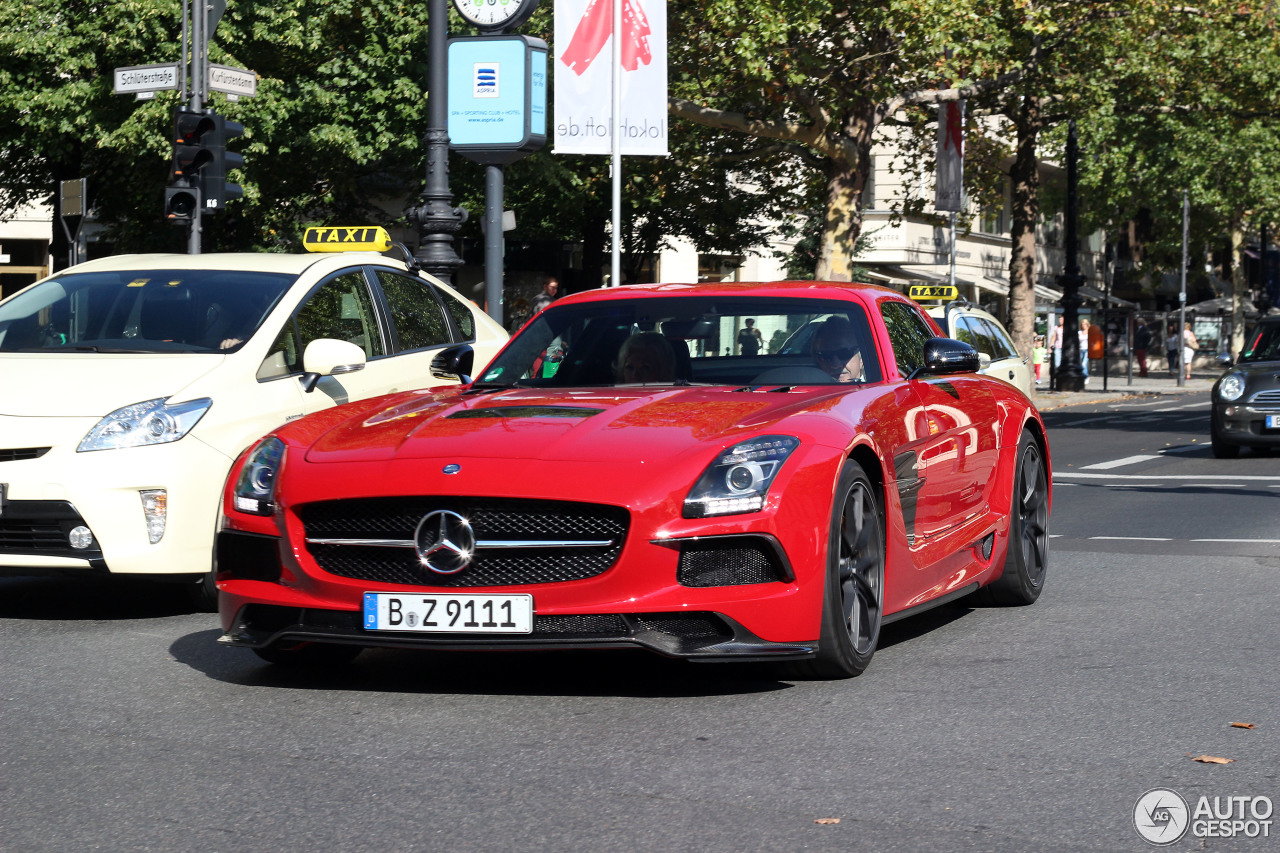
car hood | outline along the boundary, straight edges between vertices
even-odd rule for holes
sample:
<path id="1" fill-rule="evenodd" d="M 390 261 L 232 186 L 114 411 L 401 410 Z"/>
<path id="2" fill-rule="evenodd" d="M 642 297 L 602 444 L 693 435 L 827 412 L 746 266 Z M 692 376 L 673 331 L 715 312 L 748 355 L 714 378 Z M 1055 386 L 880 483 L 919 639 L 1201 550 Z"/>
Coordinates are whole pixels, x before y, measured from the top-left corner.
<path id="1" fill-rule="evenodd" d="M 460 392 L 415 393 L 386 398 L 386 405 L 349 418 L 317 438 L 307 452 L 306 460 L 316 463 L 470 457 L 614 462 L 622 455 L 641 461 L 664 461 L 690 447 L 767 433 L 780 418 L 793 416 L 801 411 L 828 408 L 839 393 L 816 391 L 771 394 L 697 387 L 656 391 L 614 388 L 549 395 L 536 390 L 516 390 L 485 394 Z M 802 424 L 788 423 L 790 435 Z"/>
<path id="2" fill-rule="evenodd" d="M 176 394 L 223 362 L 226 357 L 219 354 L 150 354 L 62 353 L 56 354 L 0 354 L 0 415 L 27 417 L 100 417 L 126 405 Z"/>

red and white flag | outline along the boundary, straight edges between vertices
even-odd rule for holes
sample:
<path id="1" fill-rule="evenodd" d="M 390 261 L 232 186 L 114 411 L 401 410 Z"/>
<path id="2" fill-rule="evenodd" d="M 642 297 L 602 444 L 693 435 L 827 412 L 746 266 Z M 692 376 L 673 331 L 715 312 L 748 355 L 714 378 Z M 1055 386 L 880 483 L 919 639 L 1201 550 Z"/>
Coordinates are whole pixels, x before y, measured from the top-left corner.
<path id="1" fill-rule="evenodd" d="M 557 0 L 555 7 L 554 72 L 554 153 L 610 154 L 612 149 L 612 33 L 614 0 Z M 622 26 L 620 69 L 622 94 L 620 149 L 623 155 L 667 155 L 667 95 L 666 0 L 621 0 Z"/>

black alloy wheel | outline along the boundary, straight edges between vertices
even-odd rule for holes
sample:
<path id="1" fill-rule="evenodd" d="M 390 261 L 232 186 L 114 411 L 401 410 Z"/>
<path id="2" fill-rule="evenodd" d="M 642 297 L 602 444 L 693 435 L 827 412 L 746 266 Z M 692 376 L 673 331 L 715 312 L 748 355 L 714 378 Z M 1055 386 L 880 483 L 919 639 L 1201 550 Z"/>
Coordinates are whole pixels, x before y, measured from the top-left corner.
<path id="1" fill-rule="evenodd" d="M 1040 446 L 1029 431 L 1024 430 L 1018 448 L 1013 480 L 1008 549 L 1002 575 L 979 593 L 988 603 L 1003 606 L 1019 606 L 1034 603 L 1042 591 L 1046 575 L 1049 551 L 1048 521 L 1049 517 L 1049 487 L 1046 464 Z"/>
<path id="2" fill-rule="evenodd" d="M 814 658 L 796 663 L 791 669 L 799 676 L 809 678 L 846 678 L 860 675 L 869 664 L 877 646 L 883 619 L 883 598 L 886 559 L 883 515 L 874 489 L 865 471 L 855 462 L 847 460 L 835 496 L 829 532 L 828 560 L 818 652 Z"/>

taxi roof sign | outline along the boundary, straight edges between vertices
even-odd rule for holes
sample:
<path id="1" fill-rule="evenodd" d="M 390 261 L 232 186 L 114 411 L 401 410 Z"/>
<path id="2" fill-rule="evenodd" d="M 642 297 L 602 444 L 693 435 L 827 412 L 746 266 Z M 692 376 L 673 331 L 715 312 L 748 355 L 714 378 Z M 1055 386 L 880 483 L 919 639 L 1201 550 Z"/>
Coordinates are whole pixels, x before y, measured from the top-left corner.
<path id="1" fill-rule="evenodd" d="M 388 233 L 383 227 L 312 227 L 305 230 L 303 238 L 303 245 L 306 250 L 312 252 L 334 252 L 365 251 L 384 252 L 390 250 L 392 243 Z"/>
<path id="2" fill-rule="evenodd" d="M 909 285 L 907 296 L 914 301 L 935 300 L 954 300 L 958 298 L 959 292 L 957 287 L 953 285 L 929 284 L 925 285 Z"/>

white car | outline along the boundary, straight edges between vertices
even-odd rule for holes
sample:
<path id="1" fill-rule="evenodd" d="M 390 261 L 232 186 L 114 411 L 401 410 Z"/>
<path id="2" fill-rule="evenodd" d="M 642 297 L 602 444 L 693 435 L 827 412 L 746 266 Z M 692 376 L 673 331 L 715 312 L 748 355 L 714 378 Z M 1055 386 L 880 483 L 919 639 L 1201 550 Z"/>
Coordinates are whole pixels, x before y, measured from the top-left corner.
<path id="1" fill-rule="evenodd" d="M 974 346 L 979 352 L 980 372 L 1012 384 L 1029 397 L 1033 397 L 1034 379 L 1028 357 L 1020 355 L 1003 325 L 991 314 L 968 302 L 962 301 L 926 308 L 927 312 L 938 324 L 948 336 Z"/>
<path id="2" fill-rule="evenodd" d="M 0 575 L 103 573 L 188 580 L 198 605 L 212 609 L 217 601 L 210 570 L 222 488 L 233 460 L 260 436 L 285 422 L 338 404 L 402 390 L 459 382 L 462 375 L 484 366 L 508 338 L 501 326 L 437 279 L 375 251 L 316 254 L 129 255 L 93 261 L 61 271 L 0 302 Z"/>

